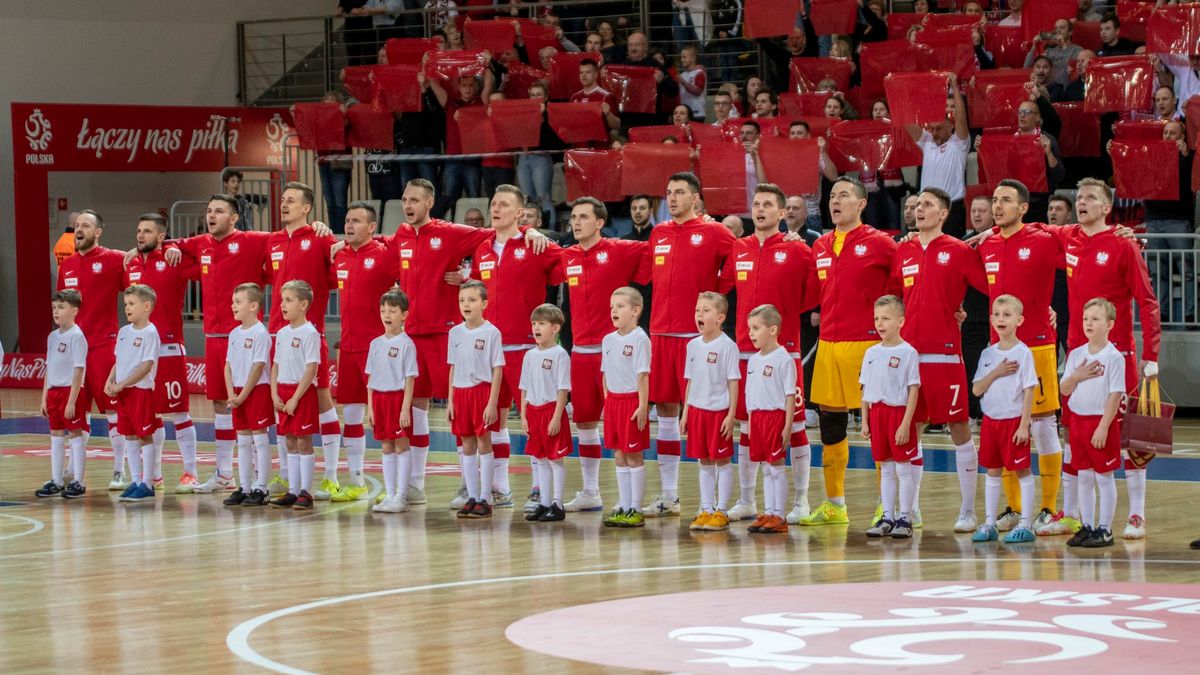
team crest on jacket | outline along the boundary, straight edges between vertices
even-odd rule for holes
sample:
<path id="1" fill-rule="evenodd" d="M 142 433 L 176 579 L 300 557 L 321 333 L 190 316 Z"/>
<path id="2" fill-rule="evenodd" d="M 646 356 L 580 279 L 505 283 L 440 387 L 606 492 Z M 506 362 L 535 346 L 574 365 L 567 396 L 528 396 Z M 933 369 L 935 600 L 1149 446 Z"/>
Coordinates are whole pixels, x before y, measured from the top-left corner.
<path id="1" fill-rule="evenodd" d="M 596 256 L 596 262 L 599 264 L 606 264 L 608 260 L 608 252 L 599 252 Z"/>
<path id="2" fill-rule="evenodd" d="M 1023 247 L 1018 250 L 1018 255 L 1019 259 L 1024 261 L 1029 259 L 1031 255 L 1031 250 L 1027 247 Z"/>
<path id="3" fill-rule="evenodd" d="M 854 251 L 855 254 L 860 257 L 866 255 L 867 251 L 867 246 L 864 244 L 859 244 L 855 246 Z"/>
<path id="4" fill-rule="evenodd" d="M 946 265 L 950 262 L 950 253 L 946 251 L 938 252 L 937 261 L 939 264 Z"/>
<path id="5" fill-rule="evenodd" d="M 1096 254 L 1096 261 L 1098 265 L 1106 265 L 1109 259 L 1109 255 L 1107 252 L 1101 251 Z"/>
<path id="6" fill-rule="evenodd" d="M 694 246 L 698 246 L 702 245 L 704 237 L 701 233 L 695 233 L 690 236 L 690 243 Z"/>
<path id="7" fill-rule="evenodd" d="M 774 254 L 774 262 L 777 264 L 784 264 L 787 259 L 787 253 L 783 251 L 776 251 Z"/>
<path id="8" fill-rule="evenodd" d="M 165 261 L 161 260 L 155 262 L 155 269 L 160 272 L 164 271 L 167 266 Z"/>
<path id="9" fill-rule="evenodd" d="M 240 248 L 240 244 L 237 242 L 229 242 L 227 249 L 230 254 L 237 254 Z"/>
<path id="10" fill-rule="evenodd" d="M 368 270 L 372 269 L 375 265 L 375 259 L 372 257 L 368 257 L 363 260 L 363 268 Z"/>
<path id="11" fill-rule="evenodd" d="M 431 249 L 436 250 L 440 249 L 442 245 L 442 241 L 440 237 L 432 237 L 429 244 Z"/>
<path id="12" fill-rule="evenodd" d="M 307 251 L 311 249 L 312 243 L 310 239 L 303 239 L 300 243 L 300 247 L 302 251 Z"/>
<path id="13" fill-rule="evenodd" d="M 101 262 L 94 262 L 92 265 L 92 271 L 95 273 L 99 273 L 103 271 L 103 266 Z"/>
<path id="14" fill-rule="evenodd" d="M 513 254 L 515 259 L 520 260 L 525 259 L 527 252 L 525 248 L 519 248 L 514 250 Z"/>

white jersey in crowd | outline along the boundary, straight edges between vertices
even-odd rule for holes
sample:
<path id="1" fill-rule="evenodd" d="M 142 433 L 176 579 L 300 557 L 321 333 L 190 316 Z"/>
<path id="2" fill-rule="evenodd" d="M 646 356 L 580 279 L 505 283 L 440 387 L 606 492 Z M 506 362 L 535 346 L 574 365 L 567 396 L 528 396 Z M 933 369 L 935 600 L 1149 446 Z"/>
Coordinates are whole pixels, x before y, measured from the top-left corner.
<path id="1" fill-rule="evenodd" d="M 265 365 L 258 381 L 253 386 L 269 383 L 269 375 L 271 338 L 266 328 L 260 320 L 248 328 L 239 325 L 229 332 L 226 358 L 232 377 L 231 384 L 236 388 L 245 387 L 253 364 L 260 363 Z"/>
<path id="2" fill-rule="evenodd" d="M 485 320 L 481 325 L 474 329 L 468 328 L 464 322 L 454 326 L 449 332 L 447 356 L 447 363 L 454 367 L 452 386 L 456 388 L 468 388 L 492 381 L 493 368 L 505 366 L 501 333 L 491 322 Z"/>
<path id="3" fill-rule="evenodd" d="M 283 384 L 298 384 L 303 377 L 307 364 L 320 364 L 320 335 L 311 322 L 306 322 L 294 329 L 290 324 L 279 329 L 276 336 L 274 362 L 277 367 L 277 382 Z"/>
<path id="4" fill-rule="evenodd" d="M 881 343 L 871 346 L 865 353 L 858 383 L 863 386 L 862 401 L 870 403 L 879 403 L 895 406 L 906 406 L 909 386 L 920 384 L 919 371 L 919 355 L 909 343 L 902 341 L 899 345 L 887 346 Z"/>
<path id="5" fill-rule="evenodd" d="M 154 389 L 160 342 L 158 331 L 152 323 L 148 323 L 144 328 L 138 329 L 129 323 L 119 329 L 115 351 L 115 376 L 117 384 L 124 381 L 142 364 L 149 361 L 153 364 L 149 372 L 132 386 L 145 389 Z"/>
<path id="6" fill-rule="evenodd" d="M 415 378 L 419 375 L 415 345 L 407 333 L 401 332 L 391 338 L 385 334 L 377 337 L 370 343 L 365 370 L 368 377 L 368 386 L 372 391 L 381 392 L 404 391 L 406 384 L 406 379 L 410 377 Z"/>
<path id="7" fill-rule="evenodd" d="M 688 341 L 684 376 L 690 383 L 687 399 L 687 405 L 709 411 L 727 410 L 730 404 L 728 381 L 740 379 L 740 353 L 735 342 L 724 333 L 720 334 L 710 342 L 705 342 L 703 335 Z"/>
<path id="8" fill-rule="evenodd" d="M 525 399 L 529 405 L 542 405 L 556 401 L 559 391 L 571 389 L 569 354 L 559 345 L 554 345 L 547 349 L 536 347 L 528 351 L 524 355 L 519 383 L 519 388 L 525 393 Z"/>
<path id="9" fill-rule="evenodd" d="M 1071 374 L 1084 363 L 1098 361 L 1103 369 L 1100 376 L 1079 383 L 1067 400 L 1071 412 L 1079 415 L 1094 416 L 1103 415 L 1108 396 L 1112 393 L 1126 393 L 1125 382 L 1125 358 L 1110 341 L 1096 354 L 1089 353 L 1089 345 L 1085 344 L 1071 351 L 1067 358 L 1064 370 L 1064 379 Z"/>
<path id="10" fill-rule="evenodd" d="M 85 368 L 88 352 L 87 340 L 78 325 L 74 325 L 65 332 L 58 329 L 52 330 L 47 339 L 47 348 L 45 386 L 50 387 L 69 387 L 73 384 L 75 368 Z M 2 348 L 0 350 L 0 361 L 3 356 Z"/>
<path id="11" fill-rule="evenodd" d="M 797 394 L 797 372 L 794 358 L 782 346 L 777 346 L 773 351 L 764 355 L 760 351 L 751 355 L 747 364 L 747 374 L 745 383 L 745 399 L 747 411 L 785 410 L 786 396 Z"/>
<path id="12" fill-rule="evenodd" d="M 639 326 L 623 337 L 617 330 L 609 334 L 602 339 L 602 351 L 601 370 L 603 374 L 607 391 L 618 394 L 637 393 L 639 374 L 650 372 L 651 350 L 651 340 Z"/>
<path id="13" fill-rule="evenodd" d="M 1002 349 L 998 343 L 988 346 L 981 354 L 973 382 L 977 382 L 983 379 L 1003 361 L 1017 362 L 1018 368 L 1015 373 L 994 379 L 980 400 L 982 413 L 990 419 L 999 420 L 1020 418 L 1024 411 L 1025 389 L 1038 386 L 1037 374 L 1031 350 L 1023 343 L 1019 341 L 1008 350 Z"/>

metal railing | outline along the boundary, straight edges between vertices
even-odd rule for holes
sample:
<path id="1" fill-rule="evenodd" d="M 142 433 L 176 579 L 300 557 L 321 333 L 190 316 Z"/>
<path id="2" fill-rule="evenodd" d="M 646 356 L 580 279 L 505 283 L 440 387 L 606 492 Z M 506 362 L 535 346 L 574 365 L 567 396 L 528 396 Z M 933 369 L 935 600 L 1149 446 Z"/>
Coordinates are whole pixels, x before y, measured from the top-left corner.
<path id="1" fill-rule="evenodd" d="M 1200 329 L 1200 319 L 1197 315 L 1197 293 L 1198 289 L 1197 266 L 1200 261 L 1200 235 L 1192 233 L 1180 234 L 1154 234 L 1139 234 L 1148 243 L 1143 251 L 1151 283 L 1159 300 L 1162 329 L 1167 330 L 1191 330 Z"/>

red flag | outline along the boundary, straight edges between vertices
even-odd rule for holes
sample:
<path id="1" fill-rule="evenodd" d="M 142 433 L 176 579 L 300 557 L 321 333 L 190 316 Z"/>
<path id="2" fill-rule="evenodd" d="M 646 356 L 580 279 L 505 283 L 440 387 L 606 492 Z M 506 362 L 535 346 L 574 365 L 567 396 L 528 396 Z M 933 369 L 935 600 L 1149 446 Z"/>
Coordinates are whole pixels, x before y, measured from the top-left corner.
<path id="1" fill-rule="evenodd" d="M 302 149 L 321 151 L 336 151 L 345 150 L 345 117 L 341 105 L 337 103 L 298 103 L 293 106 L 293 119 Z"/>
<path id="2" fill-rule="evenodd" d="M 563 51 L 561 44 L 556 37 L 555 29 L 550 26 L 543 25 L 531 19 L 521 18 L 516 20 L 520 26 L 522 38 L 530 65 L 541 66 L 539 54 L 544 47 L 551 47 L 558 51 Z"/>
<path id="3" fill-rule="evenodd" d="M 1037 0 L 1025 3 L 1021 15 L 1021 24 L 1026 39 L 1031 39 L 1038 34 L 1053 30 L 1056 21 L 1063 19 L 1074 20 L 1078 9 L 1078 0 Z"/>
<path id="4" fill-rule="evenodd" d="M 501 150 L 494 131 L 494 127 L 487 113 L 487 107 L 482 105 L 474 105 L 460 108 L 457 113 L 457 122 L 459 129 L 463 154 L 495 153 Z"/>
<path id="5" fill-rule="evenodd" d="M 1107 112 L 1151 109 L 1154 85 L 1154 69 L 1147 55 L 1131 55 L 1129 56 L 1097 57 L 1089 60 L 1084 74 L 1085 90 L 1085 110 L 1092 112 Z"/>
<path id="6" fill-rule="evenodd" d="M 1109 148 L 1113 162 L 1115 190 L 1121 198 L 1159 200 L 1179 200 L 1179 152 L 1175 142 L 1162 140 L 1113 140 Z"/>
<path id="7" fill-rule="evenodd" d="M 635 66 L 611 64 L 605 67 L 605 77 L 616 75 L 626 78 L 627 82 L 622 93 L 609 89 L 620 100 L 620 112 L 631 113 L 655 113 L 657 103 L 657 83 L 655 79 L 656 68 L 647 66 Z"/>
<path id="8" fill-rule="evenodd" d="M 458 77 L 473 76 L 480 75 L 487 66 L 488 62 L 481 51 L 461 50 L 432 52 L 425 63 L 424 72 L 427 77 L 437 77 L 444 80 L 451 80 Z"/>
<path id="9" fill-rule="evenodd" d="M 548 121 L 558 136 L 566 143 L 582 143 L 608 140 L 608 132 L 601 110 L 601 102 L 567 103 L 550 102 L 548 106 Z"/>
<path id="10" fill-rule="evenodd" d="M 985 36 L 984 41 L 987 48 L 993 55 L 997 67 L 1003 67 L 1022 68 L 1029 49 L 1030 42 L 1025 37 L 1021 26 L 1001 26 L 993 24 L 987 24 L 984 29 Z"/>
<path id="11" fill-rule="evenodd" d="M 814 92 L 821 81 L 828 77 L 834 79 L 837 84 L 837 90 L 845 92 L 849 89 L 849 84 L 854 65 L 852 60 L 844 58 L 826 57 L 793 57 L 790 62 L 790 91 L 800 94 Z"/>
<path id="12" fill-rule="evenodd" d="M 923 23 L 926 29 L 939 30 L 950 28 L 964 28 L 971 29 L 979 27 L 984 24 L 981 16 L 975 16 L 959 14 L 935 14 L 931 13 L 923 15 Z"/>
<path id="13" fill-rule="evenodd" d="M 977 196 L 985 196 L 990 199 L 994 192 L 996 185 L 992 183 L 980 183 L 973 185 L 967 185 L 965 190 L 964 203 L 969 206 Z"/>
<path id="14" fill-rule="evenodd" d="M 1197 143 L 1197 139 L 1200 138 L 1200 95 L 1194 95 L 1185 102 L 1184 106 L 1186 126 L 1186 133 L 1188 140 L 1189 148 L 1195 149 Z"/>
<path id="15" fill-rule="evenodd" d="M 605 202 L 623 201 L 624 195 L 620 190 L 623 161 L 621 151 L 611 150 L 586 150 L 574 149 L 564 152 L 564 173 L 568 200 L 573 200 L 583 196 L 591 196 Z"/>
<path id="16" fill-rule="evenodd" d="M 1160 7 L 1149 18 L 1146 25 L 1147 33 L 1146 52 L 1151 53 L 1184 54 L 1200 54 L 1200 4 L 1185 5 Z"/>
<path id="17" fill-rule="evenodd" d="M 381 103 L 394 112 L 416 112 L 422 110 L 422 90 L 417 78 L 419 66 L 413 65 L 380 65 L 373 68 L 372 75 Z"/>
<path id="18" fill-rule="evenodd" d="M 625 195 L 633 195 L 642 193 L 663 194 L 670 175 L 683 171 L 691 171 L 690 148 L 687 144 L 672 144 L 632 143 L 624 146 L 621 176 L 621 192 Z"/>
<path id="19" fill-rule="evenodd" d="M 1076 21 L 1074 24 L 1074 30 L 1072 34 L 1072 42 L 1079 45 L 1085 49 L 1096 51 L 1102 48 L 1103 43 L 1100 37 L 1100 22 L 1096 21 Z"/>
<path id="20" fill-rule="evenodd" d="M 759 152 L 765 173 L 765 179 L 780 186 L 787 195 L 800 195 L 817 193 L 820 189 L 819 150 L 816 138 L 793 140 L 782 138 L 763 138 L 760 144 Z"/>
<path id="21" fill-rule="evenodd" d="M 744 28 L 745 36 L 750 39 L 785 35 L 789 35 L 795 22 L 800 3 L 799 0 L 744 0 Z"/>
<path id="22" fill-rule="evenodd" d="M 401 65 L 405 64 L 414 65 L 420 64 L 426 52 L 438 52 L 439 41 L 432 38 L 389 38 L 384 45 L 389 65 Z"/>
<path id="23" fill-rule="evenodd" d="M 634 143 L 661 143 L 668 137 L 673 137 L 678 143 L 688 143 L 690 138 L 688 126 L 668 125 L 652 125 L 652 126 L 629 127 L 629 142 Z"/>
<path id="24" fill-rule="evenodd" d="M 503 150 L 538 147 L 540 140 L 540 134 L 542 119 L 542 101 L 527 99 L 513 99 L 511 100 L 498 100 L 488 103 L 491 112 L 490 119 L 498 149 Z"/>
<path id="25" fill-rule="evenodd" d="M 554 100 L 568 100 L 575 93 L 582 89 L 579 78 L 579 63 L 585 60 L 595 61 L 599 66 L 603 66 L 603 58 L 598 54 L 587 52 L 570 53 L 566 52 L 559 52 L 551 59 L 550 76 L 550 98 Z"/>
<path id="26" fill-rule="evenodd" d="M 892 12 L 887 15 L 886 21 L 888 25 L 888 40 L 903 40 L 907 39 L 908 31 L 911 26 L 916 25 L 921 25 L 925 17 L 930 15 L 924 14 Z"/>
<path id="27" fill-rule="evenodd" d="M 695 146 L 725 142 L 725 138 L 722 129 L 711 124 L 697 123 L 688 124 L 691 144 Z M 630 129 L 631 133 L 634 129 Z"/>
<path id="28" fill-rule="evenodd" d="M 884 120 L 857 120 L 837 123 L 830 127 L 827 152 L 840 172 L 868 170 L 877 171 L 921 164 L 923 158 L 920 149 L 916 147 L 906 130 Z"/>
<path id="29" fill-rule="evenodd" d="M 700 149 L 699 168 L 703 191 L 705 212 L 711 214 L 734 215 L 748 213 L 746 161 L 747 156 L 743 148 L 738 144 L 727 144 L 723 143 L 705 146 Z"/>
<path id="30" fill-rule="evenodd" d="M 1130 120 L 1119 121 L 1113 125 L 1114 138 L 1124 140 L 1134 141 L 1141 140 L 1162 140 L 1165 122 L 1157 120 L 1134 121 Z"/>
<path id="31" fill-rule="evenodd" d="M 393 129 L 394 115 L 390 112 L 370 104 L 351 105 L 346 111 L 347 129 L 347 145 L 360 148 L 381 149 L 389 151 L 394 150 L 394 134 Z"/>
<path id="32" fill-rule="evenodd" d="M 744 120 L 753 118 L 739 118 L 727 119 L 721 127 L 721 131 L 725 140 L 731 142 L 740 142 L 740 130 Z"/>
<path id="33" fill-rule="evenodd" d="M 511 62 L 508 66 L 508 76 L 505 80 L 503 90 L 507 98 L 512 99 L 529 98 L 529 89 L 535 82 L 549 82 L 549 74 L 544 70 L 518 62 Z"/>
<path id="34" fill-rule="evenodd" d="M 514 47 L 516 35 L 516 29 L 510 20 L 471 20 L 465 22 L 463 31 L 464 43 L 467 49 L 488 51 L 494 56 L 499 56 Z"/>
<path id="35" fill-rule="evenodd" d="M 888 41 L 864 43 L 860 55 L 862 86 L 867 95 L 875 97 L 884 95 L 883 80 L 887 74 L 895 72 L 916 72 L 929 69 L 932 57 L 932 49 L 927 46 L 913 43 L 903 40 L 888 40 Z"/>
<path id="36" fill-rule="evenodd" d="M 1100 157 L 1100 119 L 1098 114 L 1086 112 L 1082 103 L 1078 102 L 1053 103 L 1053 105 L 1062 122 L 1062 130 L 1057 138 L 1061 155 L 1065 157 Z"/>
<path id="37" fill-rule="evenodd" d="M 959 36 L 949 33 L 935 33 L 927 30 L 917 35 L 917 43 L 926 45 L 932 49 L 930 67 L 948 72 L 952 72 L 956 75 L 959 82 L 966 83 L 976 74 L 975 64 L 976 60 L 973 44 L 969 36 Z"/>
<path id="38" fill-rule="evenodd" d="M 834 124 L 840 122 L 840 120 L 826 117 L 823 115 L 806 116 L 792 115 L 786 116 L 786 125 L 782 118 L 778 126 L 781 136 L 786 137 L 790 129 L 792 121 L 802 121 L 808 124 L 810 134 L 812 138 L 825 137 L 830 127 Z"/>
<path id="39" fill-rule="evenodd" d="M 817 35 L 845 35 L 854 33 L 858 12 L 858 0 L 811 0 L 809 19 Z"/>
<path id="40" fill-rule="evenodd" d="M 944 121 L 947 115 L 945 93 L 949 85 L 949 76 L 946 72 L 931 71 L 914 73 L 894 73 L 887 76 L 884 81 L 892 122 L 902 125 L 920 125 Z"/>
<path id="41" fill-rule="evenodd" d="M 371 73 L 375 66 L 348 66 L 342 70 L 342 81 L 350 95 L 361 103 L 371 103 L 374 99 L 375 87 L 371 79 Z"/>
<path id="42" fill-rule="evenodd" d="M 786 116 L 817 116 L 824 115 L 826 101 L 832 96 L 832 92 L 819 92 L 821 93 L 801 94 L 787 93 L 779 95 L 778 114 Z"/>
<path id="43" fill-rule="evenodd" d="M 1117 0 L 1117 15 L 1121 22 L 1121 36 L 1136 42 L 1145 42 L 1148 37 L 1147 32 L 1148 18 L 1158 10 L 1166 8 L 1156 8 L 1157 0 Z"/>
<path id="44" fill-rule="evenodd" d="M 1040 143 L 1040 136 L 1035 134 L 992 134 L 984 133 L 981 138 L 978 151 L 981 183 L 985 180 L 995 182 L 1007 178 L 1015 178 L 1025 184 L 1031 193 L 1048 193 L 1045 153 Z"/>
<path id="45" fill-rule="evenodd" d="M 1028 71 L 1013 71 L 999 70 L 997 71 L 982 71 L 976 75 L 975 86 L 968 89 L 967 99 L 969 115 L 969 123 L 972 128 L 982 128 L 1014 125 L 1018 109 L 1021 103 L 1029 100 L 1029 93 L 1025 86 L 1028 81 Z M 1005 77 L 994 77 L 1002 73 L 1006 73 Z M 1011 77 L 1007 76 L 1008 72 L 1012 73 Z M 993 76 L 985 79 L 985 75 Z M 1026 74 L 1017 75 L 1021 72 Z"/>

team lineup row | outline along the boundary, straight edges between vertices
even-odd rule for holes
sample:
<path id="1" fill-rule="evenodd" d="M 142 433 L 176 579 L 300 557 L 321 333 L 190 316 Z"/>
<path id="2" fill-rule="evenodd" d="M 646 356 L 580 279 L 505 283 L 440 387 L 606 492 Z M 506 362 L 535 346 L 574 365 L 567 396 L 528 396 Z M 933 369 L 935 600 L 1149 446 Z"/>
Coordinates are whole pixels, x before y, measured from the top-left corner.
<path id="1" fill-rule="evenodd" d="M 177 491 L 233 490 L 233 446 L 256 445 L 235 431 L 233 413 L 242 404 L 225 384 L 225 360 L 239 322 L 229 300 L 243 283 L 272 286 L 268 332 L 278 335 L 293 323 L 283 312 L 288 281 L 304 281 L 311 298 L 302 314 L 320 338 L 329 289 L 339 290 L 342 319 L 338 395 L 346 426 L 339 426 L 324 367 L 315 368 L 316 427 L 325 453 L 326 475 L 312 495 L 340 500 L 366 496 L 362 467 L 370 392 L 365 384 L 371 341 L 386 330 L 378 299 L 395 284 L 409 293 L 404 332 L 413 342 L 416 362 L 407 453 L 410 488 L 396 493 L 409 503 L 423 502 L 429 401 L 449 393 L 448 335 L 464 316 L 455 272 L 468 256 L 483 306 L 479 318 L 495 328 L 503 361 L 495 394 L 475 401 L 483 414 L 508 410 L 519 391 L 522 363 L 540 341 L 529 319 L 551 286 L 565 282 L 575 345 L 570 356 L 570 405 L 579 440 L 584 487 L 571 502 L 531 500 L 530 509 L 592 510 L 602 508 L 598 487 L 601 415 L 606 404 L 601 374 L 602 345 L 614 322 L 613 290 L 644 283 L 653 295 L 646 400 L 655 403 L 661 493 L 645 508 L 622 490 L 620 509 L 650 515 L 678 515 L 677 477 L 682 423 L 689 436 L 689 453 L 704 451 L 695 438 L 714 429 L 731 442 L 733 419 L 743 421 L 738 446 L 741 500 L 726 510 L 733 469 L 719 457 L 701 467 L 703 528 L 755 516 L 752 489 L 757 470 L 749 456 L 754 435 L 748 415 L 711 420 L 689 414 L 688 342 L 705 331 L 695 299 L 702 293 L 738 292 L 735 348 L 744 367 L 756 349 L 748 315 L 763 304 L 780 314 L 776 337 L 785 354 L 800 354 L 799 314 L 820 305 L 821 321 L 811 399 L 819 406 L 826 500 L 807 513 L 808 442 L 800 423 L 787 440 L 798 495 L 788 520 L 813 525 L 847 522 L 844 497 L 848 409 L 860 407 L 863 356 L 881 337 L 873 315 L 875 301 L 886 294 L 902 297 L 907 320 L 898 333 L 918 354 L 921 381 L 912 419 L 950 425 L 963 501 L 955 530 L 974 531 L 977 449 L 968 427 L 959 328 L 955 316 L 969 285 L 995 299 L 1008 294 L 1022 302 L 1024 319 L 1014 335 L 1031 350 L 1039 382 L 1032 399 L 1028 433 L 1037 449 L 1042 483 L 1041 511 L 1028 525 L 1041 534 L 1074 532 L 1079 520 L 1073 461 L 1063 464 L 1055 413 L 1060 404 L 1049 298 L 1055 269 L 1067 268 L 1070 294 L 1070 345 L 1084 345 L 1083 305 L 1098 296 L 1115 305 L 1111 342 L 1126 360 L 1127 387 L 1157 374 L 1158 310 L 1139 251 L 1104 224 L 1112 194 L 1103 183 L 1084 181 L 1077 202 L 1079 224 L 1061 228 L 1022 223 L 1029 192 L 1017 181 L 1001 181 L 992 199 L 998 233 L 974 248 L 942 233 L 950 199 L 935 189 L 920 193 L 915 237 L 899 244 L 861 221 L 866 189 L 853 177 L 836 180 L 829 204 L 836 227 L 810 247 L 778 231 L 786 195 L 770 184 L 759 185 L 752 204 L 755 233 L 738 240 L 720 225 L 698 214 L 700 183 L 687 173 L 671 177 L 664 199 L 673 220 L 655 226 L 648 242 L 615 241 L 599 235 L 608 213 L 602 203 L 585 197 L 574 204 L 570 225 L 578 244 L 562 249 L 517 226 L 524 200 L 518 189 L 503 185 L 492 200 L 492 230 L 483 230 L 432 220 L 433 186 L 419 179 L 410 183 L 403 198 L 406 221 L 393 236 L 375 238 L 375 215 L 367 204 L 356 204 L 347 215 L 344 243 L 306 223 L 313 201 L 308 186 L 289 184 L 280 203 L 281 230 L 270 233 L 236 232 L 237 202 L 217 194 L 207 210 L 208 234 L 165 243 L 165 224 L 150 214 L 138 224 L 138 252 L 130 257 L 98 246 L 101 218 L 86 211 L 77 230 L 78 253 L 60 267 L 59 287 L 86 291 L 77 318 L 89 345 L 80 398 L 90 398 L 119 425 L 115 404 L 104 390 L 117 340 L 115 306 L 87 298 L 120 293 L 130 281 L 148 285 L 158 297 L 148 319 L 162 338 L 157 373 L 160 409 L 175 424 L 186 469 Z M 182 293 L 187 279 L 199 277 L 203 291 L 208 393 L 216 414 L 218 472 L 204 484 L 196 480 L 194 430 L 171 393 L 172 347 L 180 350 Z M 470 513 L 510 503 L 507 431 L 502 428 L 463 443 L 463 475 L 481 478 L 477 487 L 467 480 L 459 509 L 474 499 Z M 1014 475 L 1003 480 L 1009 508 L 996 519 L 1003 530 L 1031 517 L 1029 479 Z M 1144 457 L 1130 457 L 1126 467 L 1132 513 L 1126 536 L 1144 536 Z M 281 468 L 296 496 L 312 464 L 302 459 L 298 473 L 281 448 Z M 1138 301 L 1144 335 L 1143 361 L 1135 361 L 1132 301 Z M 776 502 L 787 486 L 767 467 L 773 494 L 764 515 L 783 516 Z M 337 481 L 338 455 L 344 439 L 351 479 L 344 488 Z M 562 493 L 551 462 L 537 485 Z M 618 472 L 642 476 L 644 470 L 618 460 Z M 118 459 L 126 445 L 115 427 L 111 435 Z M 1067 482 L 1062 510 L 1056 510 L 1060 480 Z M 324 360 L 323 339 L 314 350 Z"/>

